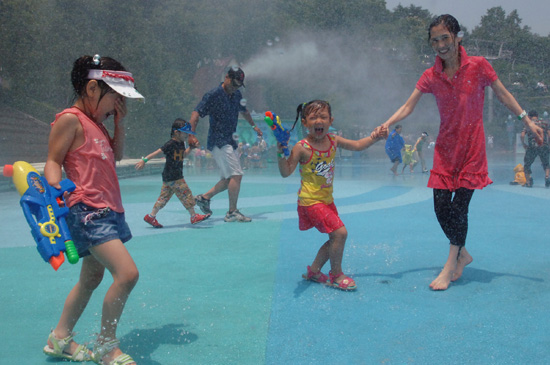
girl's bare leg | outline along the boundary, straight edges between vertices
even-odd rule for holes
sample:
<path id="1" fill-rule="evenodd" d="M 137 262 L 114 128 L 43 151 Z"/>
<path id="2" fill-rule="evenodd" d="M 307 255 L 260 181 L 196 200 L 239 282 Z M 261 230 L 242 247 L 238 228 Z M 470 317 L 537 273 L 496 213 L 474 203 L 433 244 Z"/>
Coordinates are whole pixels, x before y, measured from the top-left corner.
<path id="1" fill-rule="evenodd" d="M 348 233 L 346 228 L 347 227 L 343 226 L 329 234 L 330 239 L 329 240 L 330 244 L 329 249 L 329 256 L 331 267 L 331 272 L 336 275 L 342 272 L 342 262 L 343 254 Z M 339 283 L 346 278 L 345 276 L 341 276 L 334 282 Z"/>
<path id="2" fill-rule="evenodd" d="M 319 272 L 329 259 L 329 254 L 330 240 L 328 240 L 322 245 L 317 254 L 316 257 L 310 267 L 313 272 Z"/>
<path id="3" fill-rule="evenodd" d="M 108 290 L 104 299 L 102 312 L 101 329 L 99 337 L 99 344 L 107 340 L 116 338 L 116 330 L 125 305 L 129 295 L 138 280 L 139 274 L 136 266 L 132 258 L 122 242 L 116 239 L 91 248 L 92 255 L 110 272 L 113 277 L 113 282 L 111 286 Z M 108 363 L 123 353 L 119 348 L 116 348 L 102 358 L 107 363 Z"/>
<path id="4" fill-rule="evenodd" d="M 99 263 L 94 257 L 90 255 L 83 258 L 79 280 L 70 292 L 66 299 L 60 319 L 54 331 L 54 336 L 58 339 L 65 338 L 71 334 L 76 324 L 80 318 L 90 299 L 94 290 L 98 287 L 102 280 L 104 272 L 104 266 Z M 73 354 L 78 346 L 76 342 L 72 341 L 69 346 L 65 351 L 69 354 Z M 53 349 L 53 344 L 48 340 L 48 346 Z"/>

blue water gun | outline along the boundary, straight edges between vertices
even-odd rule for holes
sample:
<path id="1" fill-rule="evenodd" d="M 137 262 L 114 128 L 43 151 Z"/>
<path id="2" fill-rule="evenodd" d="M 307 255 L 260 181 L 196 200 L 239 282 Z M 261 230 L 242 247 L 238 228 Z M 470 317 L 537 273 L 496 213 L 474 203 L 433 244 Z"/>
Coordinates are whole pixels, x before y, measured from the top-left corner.
<path id="1" fill-rule="evenodd" d="M 290 131 L 284 128 L 280 120 L 279 116 L 278 116 L 270 111 L 266 111 L 264 120 L 272 130 L 277 141 L 282 146 L 284 155 L 287 157 L 289 156 L 290 152 L 288 148 L 288 142 L 290 138 Z"/>
<path id="2" fill-rule="evenodd" d="M 49 185 L 46 179 L 39 174 L 36 169 L 26 162 L 18 161 L 11 165 L 5 165 L 3 175 L 7 177 L 13 177 L 14 184 L 21 196 L 20 204 L 27 222 L 31 228 L 32 235 L 37 245 L 37 249 L 44 261 L 49 262 L 56 272 L 64 261 L 63 251 L 67 255 L 68 261 L 73 264 L 77 263 L 80 258 L 72 240 L 65 218 L 69 211 L 65 204 L 63 196 L 65 192 L 71 192 L 75 190 L 76 186 L 71 180 L 65 179 L 60 182 L 61 189 L 57 189 Z"/>

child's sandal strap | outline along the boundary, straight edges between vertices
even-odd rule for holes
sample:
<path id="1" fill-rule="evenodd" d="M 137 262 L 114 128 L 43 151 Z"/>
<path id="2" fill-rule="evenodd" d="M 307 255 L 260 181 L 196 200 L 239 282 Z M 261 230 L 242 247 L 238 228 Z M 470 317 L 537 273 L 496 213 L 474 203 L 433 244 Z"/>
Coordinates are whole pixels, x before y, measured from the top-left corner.
<path id="1" fill-rule="evenodd" d="M 54 351 L 57 353 L 57 352 L 62 353 L 64 350 L 74 338 L 75 333 L 71 333 L 70 335 L 66 337 L 61 339 L 57 339 L 55 336 L 53 331 L 52 331 L 49 336 L 48 340 L 53 344 Z"/>
<path id="2" fill-rule="evenodd" d="M 92 360 L 98 364 L 104 364 L 102 360 L 105 355 L 106 355 L 114 349 L 119 347 L 120 341 L 116 339 L 111 339 L 101 344 L 96 343 L 96 344 L 92 353 Z M 109 364 L 118 364 L 116 363 L 112 362 Z"/>
<path id="3" fill-rule="evenodd" d="M 53 344 L 53 349 L 48 346 L 44 347 L 44 353 L 49 356 L 57 358 L 61 358 L 77 362 L 83 362 L 89 360 L 89 354 L 88 350 L 86 346 L 81 344 L 77 346 L 75 350 L 72 354 L 65 352 L 65 350 L 73 340 L 76 333 L 72 333 L 68 336 L 64 338 L 60 339 L 56 339 L 54 332 L 52 331 L 47 339 Z"/>
<path id="4" fill-rule="evenodd" d="M 124 365 L 135 364 L 135 362 L 130 355 L 126 354 L 121 354 L 123 355 L 120 355 L 111 362 L 110 361 L 109 365 Z"/>

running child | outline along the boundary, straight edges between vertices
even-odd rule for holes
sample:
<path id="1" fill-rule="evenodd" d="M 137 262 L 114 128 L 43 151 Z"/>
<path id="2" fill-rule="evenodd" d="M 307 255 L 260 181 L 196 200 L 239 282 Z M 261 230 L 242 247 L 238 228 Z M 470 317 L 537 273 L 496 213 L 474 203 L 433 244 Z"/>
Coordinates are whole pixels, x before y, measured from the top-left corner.
<path id="1" fill-rule="evenodd" d="M 211 214 L 200 215 L 195 212 L 194 208 L 195 204 L 195 200 L 183 176 L 183 159 L 191 153 L 195 146 L 190 146 L 186 149 L 185 142 L 189 134 L 196 135 L 191 129 L 191 125 L 184 120 L 178 118 L 173 122 L 171 130 L 171 139 L 165 143 L 162 147 L 142 158 L 134 167 L 138 170 L 143 169 L 146 163 L 152 158 L 163 152 L 166 157 L 166 161 L 162 175 L 163 183 L 160 195 L 153 207 L 151 213 L 144 216 L 144 221 L 156 228 L 164 227 L 157 221 L 156 216 L 159 211 L 164 207 L 175 193 L 178 198 L 189 213 L 191 224 L 196 224 L 210 217 Z"/>
<path id="2" fill-rule="evenodd" d="M 346 139 L 340 136 L 328 133 L 329 129 L 333 122 L 330 105 L 327 101 L 315 100 L 298 106 L 296 121 L 301 117 L 302 126 L 307 130 L 307 136 L 293 147 L 287 160 L 283 156 L 281 144 L 278 144 L 278 166 L 282 177 L 289 177 L 300 164 L 301 185 L 298 195 L 299 230 L 306 230 L 315 227 L 322 233 L 327 233 L 330 237 L 320 248 L 311 266 L 307 266 L 307 273 L 303 275 L 304 279 L 329 285 L 339 289 L 348 291 L 357 289 L 356 283 L 342 272 L 342 260 L 347 234 L 347 230 L 340 218 L 333 200 L 333 183 L 336 151 L 338 147 L 349 150 L 358 151 L 364 150 L 373 144 L 379 139 L 387 136 L 387 129 L 380 127 L 368 137 L 356 141 Z M 331 268 L 328 276 L 320 271 L 329 259 Z"/>
<path id="3" fill-rule="evenodd" d="M 397 170 L 398 165 L 402 162 L 402 157 L 401 152 L 404 147 L 405 143 L 403 138 L 401 135 L 402 129 L 402 125 L 397 125 L 394 129 L 389 135 L 386 141 L 385 146 L 385 150 L 390 160 L 393 164 L 390 169 L 396 177 L 398 175 Z"/>
<path id="4" fill-rule="evenodd" d="M 466 249 L 465 244 L 468 227 L 468 212 L 470 201 L 475 189 L 481 189 L 492 183 L 488 173 L 483 122 L 483 110 L 485 87 L 490 86 L 499 100 L 534 132 L 538 142 L 542 143 L 543 131 L 534 124 L 499 79 L 489 62 L 483 57 L 468 56 L 461 44 L 463 35 L 458 22 L 453 16 L 446 14 L 436 18 L 429 26 L 428 40 L 436 55 L 435 65 L 423 73 L 410 97 L 383 125 L 388 128 L 410 115 L 424 93 L 434 93 L 440 115 L 440 126 L 434 153 L 434 160 L 427 187 L 433 188 L 435 214 L 441 227 L 450 242 L 450 249 L 447 261 L 438 277 L 429 285 L 432 290 L 444 290 L 462 275 L 463 268 L 474 260 Z"/>
<path id="5" fill-rule="evenodd" d="M 410 172 L 413 173 L 414 168 L 417 163 L 417 162 L 413 157 L 414 150 L 413 150 L 411 145 L 409 144 L 405 144 L 403 151 L 403 163 L 402 174 L 407 166 L 410 168 Z"/>
<path id="6" fill-rule="evenodd" d="M 126 114 L 126 98 L 144 98 L 135 90 L 133 77 L 119 62 L 111 58 L 95 56 L 81 56 L 74 62 L 71 77 L 76 99 L 73 106 L 56 115 L 49 138 L 49 148 L 44 174 L 50 185 L 59 188 L 62 177 L 62 166 L 68 178 L 75 183 L 76 189 L 66 199 L 70 212 L 66 219 L 79 256 L 83 258 L 79 280 L 66 298 L 59 322 L 50 334 L 43 350 L 48 356 L 76 361 L 93 361 L 99 364 L 113 364 L 126 365 L 135 364 L 134 360 L 119 348 L 119 341 L 116 337 L 116 330 L 126 302 L 140 275 L 135 263 L 123 243 L 129 240 L 132 236 L 125 218 L 115 164 L 123 155 L 125 130 L 123 120 Z M 87 305 L 92 294 L 102 281 L 106 268 L 114 279 L 103 300 L 101 324 L 99 335 L 92 352 L 73 341 L 73 330 Z M 114 115 L 114 134 L 112 139 L 103 122 Z"/>

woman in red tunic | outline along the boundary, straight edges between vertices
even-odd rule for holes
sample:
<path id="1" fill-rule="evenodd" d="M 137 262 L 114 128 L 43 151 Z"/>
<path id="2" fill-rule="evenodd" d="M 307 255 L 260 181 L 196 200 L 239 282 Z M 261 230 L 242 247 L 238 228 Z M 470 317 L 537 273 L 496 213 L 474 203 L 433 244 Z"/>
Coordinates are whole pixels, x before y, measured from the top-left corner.
<path id="1" fill-rule="evenodd" d="M 437 56 L 434 66 L 424 72 L 410 98 L 382 125 L 388 128 L 410 115 L 424 93 L 433 93 L 439 110 L 441 123 L 435 146 L 433 167 L 427 186 L 434 189 L 434 209 L 442 230 L 450 241 L 450 250 L 448 259 L 441 273 L 429 286 L 434 290 L 446 290 L 451 282 L 460 277 L 465 266 L 472 262 L 473 258 L 464 247 L 468 225 L 468 208 L 474 189 L 481 189 L 491 183 L 488 173 L 483 122 L 483 110 L 485 87 L 490 86 L 499 100 L 527 126 L 542 141 L 542 130 L 535 125 L 501 82 L 490 64 L 484 57 L 469 57 L 461 45 L 463 33 L 457 20 L 453 16 L 446 14 L 436 18 L 429 26 L 429 42 Z"/>

